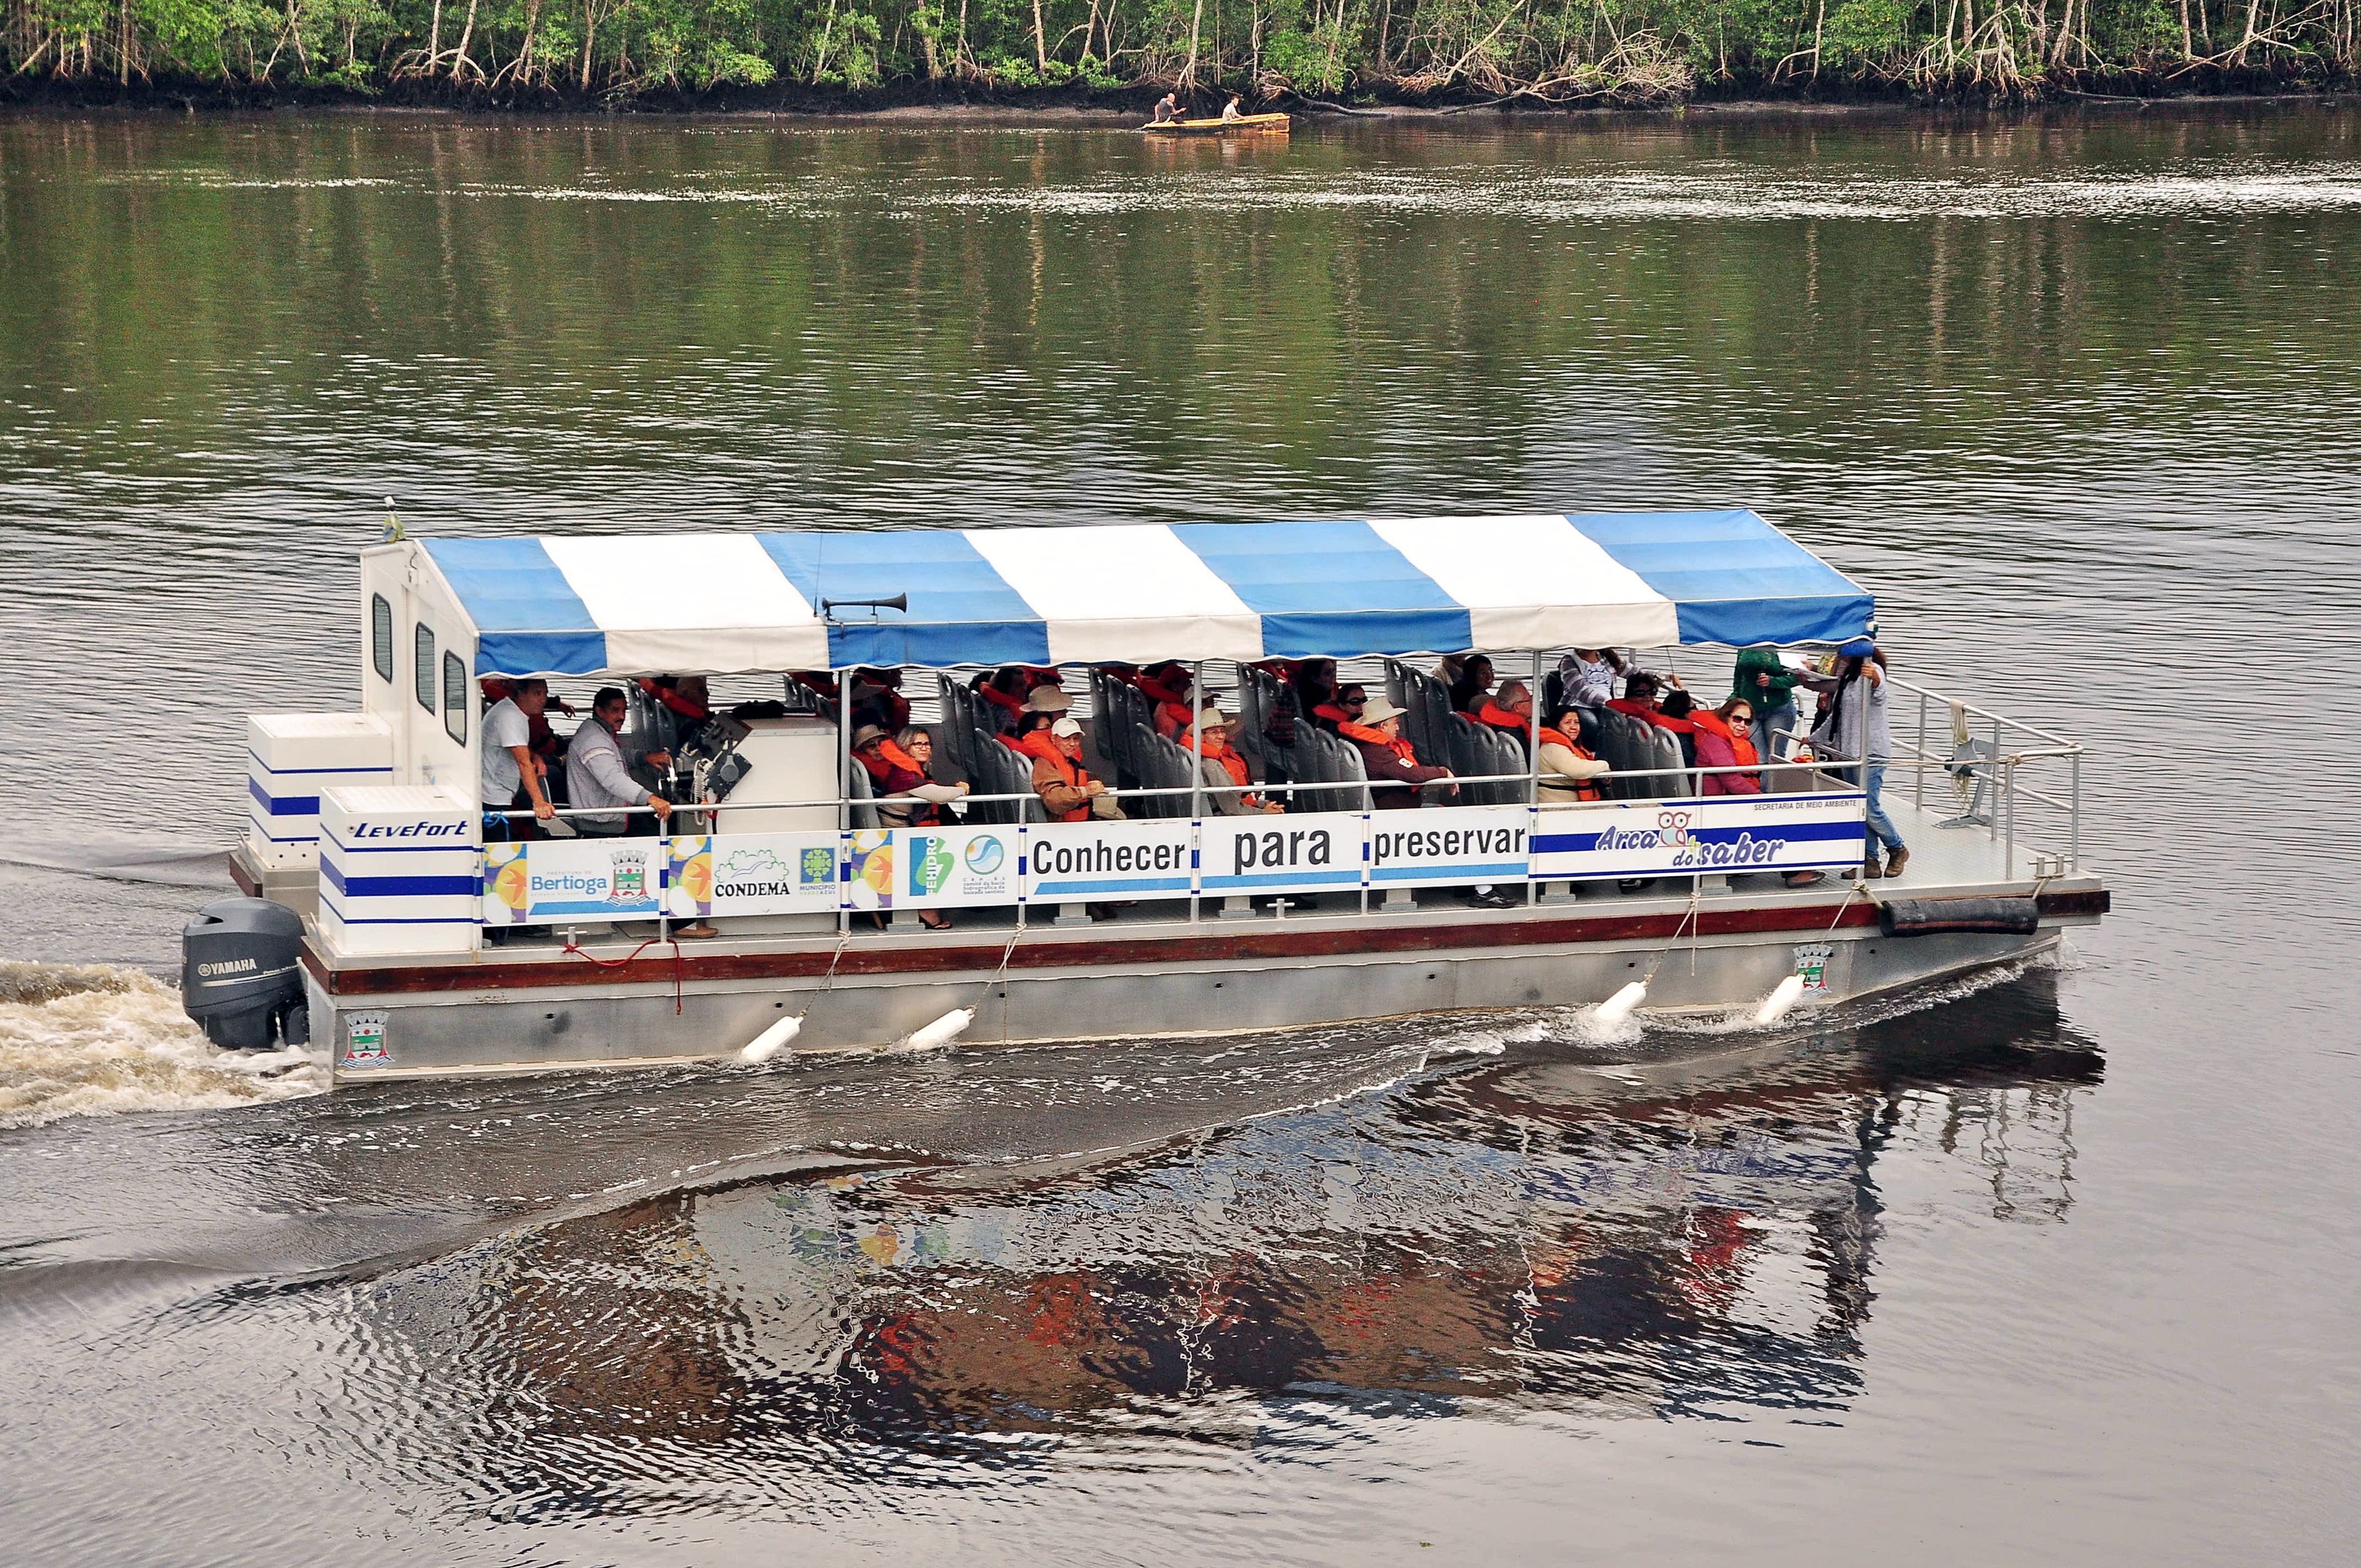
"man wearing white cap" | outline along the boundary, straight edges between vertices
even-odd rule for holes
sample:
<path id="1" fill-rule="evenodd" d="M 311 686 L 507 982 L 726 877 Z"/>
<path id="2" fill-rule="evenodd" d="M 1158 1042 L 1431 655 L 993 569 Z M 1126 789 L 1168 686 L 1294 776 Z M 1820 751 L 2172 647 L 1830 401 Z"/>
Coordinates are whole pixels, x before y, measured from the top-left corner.
<path id="1" fill-rule="evenodd" d="M 1113 797 L 1106 795 L 1104 784 L 1090 777 L 1082 765 L 1082 727 L 1071 717 L 1060 717 L 1044 725 L 1047 715 L 1027 715 L 1026 732 L 1019 737 L 1016 749 L 1035 759 L 1030 781 L 1048 815 L 1055 821 L 1080 822 L 1094 817 L 1119 819 L 1123 814 Z"/>

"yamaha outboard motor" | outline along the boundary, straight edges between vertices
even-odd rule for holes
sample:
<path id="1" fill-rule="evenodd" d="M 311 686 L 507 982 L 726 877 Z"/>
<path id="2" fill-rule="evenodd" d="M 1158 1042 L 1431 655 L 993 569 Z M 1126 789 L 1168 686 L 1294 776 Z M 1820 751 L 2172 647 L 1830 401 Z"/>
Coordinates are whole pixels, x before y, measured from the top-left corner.
<path id="1" fill-rule="evenodd" d="M 260 898 L 229 897 L 208 903 L 184 928 L 182 989 L 185 1009 L 215 1046 L 261 1051 L 309 1043 L 309 1015 L 300 959 L 302 939 L 301 916 L 286 905 Z"/>

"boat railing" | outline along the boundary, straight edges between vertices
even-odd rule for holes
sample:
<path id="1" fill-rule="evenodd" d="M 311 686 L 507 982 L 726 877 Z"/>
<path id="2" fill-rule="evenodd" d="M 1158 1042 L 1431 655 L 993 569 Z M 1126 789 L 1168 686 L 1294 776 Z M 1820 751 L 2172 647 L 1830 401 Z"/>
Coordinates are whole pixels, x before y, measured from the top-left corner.
<path id="1" fill-rule="evenodd" d="M 1917 810 L 1941 809 L 1940 786 L 1949 780 L 1960 812 L 1937 825 L 1946 828 L 1983 828 L 1990 839 L 2004 843 L 2004 864 L 2014 875 L 2021 836 L 2033 840 L 2032 869 L 2037 877 L 2079 872 L 2084 746 L 2070 738 L 1890 674 L 1885 677 L 1899 696 L 1915 700 L 1915 726 L 1890 725 L 1898 754 L 1886 763 L 1889 773 L 1911 773 L 1911 802 Z M 1930 808 L 1929 783 L 1937 794 Z"/>
<path id="2" fill-rule="evenodd" d="M 1942 810 L 1944 782 L 1952 784 L 1959 810 L 1938 825 L 1947 828 L 1983 828 L 1990 839 L 2003 842 L 2007 874 L 2015 875 L 2020 836 L 2034 840 L 2033 865 L 2037 876 L 2080 870 L 2082 745 L 2069 736 L 1889 674 L 1894 754 L 1884 764 L 1886 801 L 1900 795 L 1901 775 L 1909 774 L 1909 801 L 1916 811 Z M 1619 796 L 1597 803 L 1543 800 L 1542 788 L 1563 788 L 1576 781 L 1533 767 L 1522 773 L 1455 775 L 1456 785 L 1521 784 L 1526 805 L 1556 810 L 1688 795 L 1715 774 L 1784 774 L 1792 779 L 1794 763 L 1766 757 L 1749 766 L 1617 769 L 1607 778 L 1626 786 Z M 1104 793 L 1120 802 L 1193 795 L 1203 806 L 1221 795 L 1249 793 L 1294 804 L 1334 802 L 1334 809 L 1367 810 L 1373 806 L 1367 781 L 1331 780 L 1109 788 Z M 775 810 L 828 810 L 848 828 L 857 808 L 929 805 L 915 796 L 853 796 L 841 795 L 777 801 L 742 799 L 675 803 L 675 809 L 698 813 Z M 1860 789 L 1862 782 L 1858 760 L 1818 758 L 1803 790 Z M 1038 802 L 1034 791 L 960 796 L 962 806 Z M 610 817 L 629 807 L 559 808 L 560 817 Z M 1799 722 L 1788 737 L 1795 746 L 1808 743 L 1808 723 Z M 1442 804 L 1440 793 L 1426 785 L 1425 802 Z M 520 821 L 534 814 L 518 809 L 503 815 Z M 1543 671 L 1537 655 L 1532 678 L 1537 687 Z M 1936 735 L 1941 727 L 1949 729 L 1948 747 Z M 1915 704 L 1915 725 L 1906 722 L 1907 704 Z M 1662 793 L 1646 786 L 1664 780 Z"/>
<path id="3" fill-rule="evenodd" d="M 913 795 L 823 796 L 780 800 L 742 799 L 736 795 L 719 800 L 671 803 L 673 811 L 700 814 L 802 809 L 807 810 L 902 806 L 1011 804 L 1039 801 L 1036 791 L 998 794 L 969 794 L 945 804 Z M 1200 791 L 1185 786 L 1106 788 L 1104 795 L 1119 799 L 1246 794 L 1290 796 L 1347 793 L 1363 797 L 1373 789 L 1435 789 L 1445 780 L 1415 786 L 1383 782 L 1285 782 L 1204 784 Z M 1795 771 L 1794 765 L 1775 762 L 1732 766 L 1616 770 L 1610 776 L 1618 780 L 1692 780 L 1703 776 Z M 1454 775 L 1446 782 L 1454 785 L 1499 784 L 1564 787 L 1581 782 L 1561 773 L 1523 772 L 1515 773 Z M 645 812 L 645 806 L 555 806 L 556 817 L 606 817 Z M 530 808 L 487 810 L 485 816 L 522 822 L 537 817 Z M 1826 782 L 1822 787 L 1850 789 L 1858 786 L 1821 769 L 1815 775 Z M 1619 804 L 1615 802 L 1557 802 L 1528 799 L 1524 804 L 1544 807 Z M 1345 809 L 1368 809 L 1366 802 Z"/>
<path id="4" fill-rule="evenodd" d="M 1935 827 L 1982 833 L 2002 846 L 2001 874 L 2013 881 L 2020 872 L 2019 838 L 2032 841 L 2030 873 L 2038 880 L 2079 872 L 2082 746 L 2070 738 L 1889 675 L 1892 754 L 1883 763 L 1883 799 L 1890 806 L 1901 804 L 1905 788 L 1921 827 L 1954 795 L 1959 809 Z M 1608 785 L 1600 800 L 1546 799 L 1541 792 L 1579 782 L 1532 765 L 1523 772 L 1453 775 L 1454 785 L 1514 785 L 1516 798 L 1476 810 L 1522 807 L 1565 822 L 1561 813 L 1600 812 L 1721 799 L 1704 793 L 1715 776 L 1754 774 L 1773 797 L 1859 796 L 1863 763 L 1828 756 L 1797 757 L 1790 753 L 1743 764 L 1617 769 L 1594 782 Z M 1250 794 L 1300 811 L 1371 814 L 1376 789 L 1419 787 L 1424 806 L 1454 805 L 1433 784 L 1417 787 L 1356 779 L 1109 786 L 1104 794 L 1135 807 L 1127 819 L 1142 824 L 1193 819 L 1209 832 L 1216 819 L 1240 820 L 1217 806 L 1223 795 Z M 874 807 L 1018 807 L 1038 806 L 1038 794 L 1028 790 L 961 795 L 952 804 L 906 795 L 870 796 L 831 793 L 773 799 L 738 795 L 676 804 L 656 837 L 732 832 L 730 815 L 793 811 L 828 814 L 807 832 L 867 832 L 859 824 Z M 644 814 L 646 807 L 567 806 L 554 814 L 569 819 Z M 1192 889 L 1187 895 L 1191 922 L 1224 894 Z M 1526 901 L 1546 901 L 1547 873 L 1536 870 L 1526 880 Z M 1404 897 L 1366 879 L 1359 889 L 1364 913 L 1373 894 Z M 513 808 L 487 814 L 525 822 L 538 814 Z M 835 911 L 840 930 L 853 916 L 849 901 Z M 1186 811 L 1140 807 L 1186 799 Z M 1800 723 L 1786 739 L 1800 745 L 1809 738 Z M 899 828 L 902 824 L 868 818 L 873 829 Z M 1019 926 L 1029 895 L 1017 895 Z"/>

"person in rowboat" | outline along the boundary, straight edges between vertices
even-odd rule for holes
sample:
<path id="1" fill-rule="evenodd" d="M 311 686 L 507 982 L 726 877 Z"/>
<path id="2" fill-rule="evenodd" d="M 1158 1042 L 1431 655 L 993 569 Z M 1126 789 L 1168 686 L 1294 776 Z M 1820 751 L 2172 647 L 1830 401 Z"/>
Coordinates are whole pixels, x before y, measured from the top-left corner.
<path id="1" fill-rule="evenodd" d="M 1155 104 L 1152 123 L 1160 125 L 1172 123 L 1180 118 L 1176 89 L 1170 92 Z"/>
<path id="2" fill-rule="evenodd" d="M 1224 125 L 1236 123 L 1243 117 L 1241 108 L 1241 97 L 1234 94 L 1226 103 L 1222 112 L 1221 118 Z"/>

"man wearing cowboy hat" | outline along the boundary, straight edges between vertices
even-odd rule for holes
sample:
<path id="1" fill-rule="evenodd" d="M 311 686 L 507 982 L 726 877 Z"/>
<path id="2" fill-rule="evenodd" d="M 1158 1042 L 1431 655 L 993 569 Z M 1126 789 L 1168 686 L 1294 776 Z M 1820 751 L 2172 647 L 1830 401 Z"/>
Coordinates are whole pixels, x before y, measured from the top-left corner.
<path id="1" fill-rule="evenodd" d="M 1358 721 L 1339 724 L 1338 734 L 1358 751 L 1369 783 L 1372 806 L 1377 809 L 1416 808 L 1421 803 L 1421 786 L 1438 786 L 1442 794 L 1456 795 L 1456 785 L 1444 783 L 1455 776 L 1448 768 L 1420 764 L 1410 742 L 1400 735 L 1400 721 L 1404 712 L 1382 696 L 1369 697 Z"/>
<path id="2" fill-rule="evenodd" d="M 1246 787 L 1252 782 L 1246 760 L 1233 746 L 1238 718 L 1209 703 L 1200 710 L 1194 731 L 1194 742 L 1202 747 L 1201 770 L 1205 801 L 1216 814 L 1230 816 L 1279 814 L 1286 807 Z M 1192 749 L 1192 735 L 1185 729 L 1177 740 L 1184 751 Z"/>

